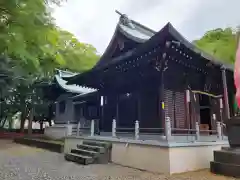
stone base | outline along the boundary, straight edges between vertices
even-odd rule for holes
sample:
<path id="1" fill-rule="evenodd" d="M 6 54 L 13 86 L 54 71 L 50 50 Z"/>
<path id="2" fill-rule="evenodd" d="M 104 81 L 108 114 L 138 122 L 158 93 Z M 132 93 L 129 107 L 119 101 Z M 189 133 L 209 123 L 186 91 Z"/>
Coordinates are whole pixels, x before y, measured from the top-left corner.
<path id="1" fill-rule="evenodd" d="M 220 174 L 226 176 L 230 176 L 239 178 L 240 176 L 240 167 L 239 165 L 229 164 L 217 162 L 211 162 L 210 165 L 211 172 L 216 174 Z"/>
<path id="2" fill-rule="evenodd" d="M 235 148 L 239 147 L 240 149 L 240 117 L 238 116 L 234 117 L 230 118 L 232 119 L 227 120 L 226 124 L 227 126 L 228 139 L 229 141 L 230 147 Z"/>
<path id="3" fill-rule="evenodd" d="M 44 134 L 45 136 L 50 138 L 53 139 L 60 139 L 64 138 L 69 135 L 72 135 L 73 128 L 77 126 L 76 124 L 55 124 L 55 125 L 47 127 L 46 129 L 45 127 Z"/>
<path id="4" fill-rule="evenodd" d="M 240 177 L 240 148 L 224 148 L 220 151 L 214 151 L 214 161 L 210 163 L 210 166 L 211 172 L 218 174 L 229 176 L 238 177 Z"/>
<path id="5" fill-rule="evenodd" d="M 44 149 L 54 152 L 62 153 L 64 148 L 64 143 L 60 141 L 47 140 L 35 138 L 16 138 L 15 137 L 14 142 L 17 143 L 21 144 L 35 147 Z"/>
<path id="6" fill-rule="evenodd" d="M 228 146 L 228 141 L 210 142 L 202 142 L 180 143 L 163 141 L 149 140 L 135 140 L 124 138 L 120 138 L 97 136 L 88 137 L 84 136 L 69 136 L 65 138 L 64 151 L 67 154 L 71 153 L 71 150 L 77 147 L 83 148 L 77 145 L 83 144 L 84 141 L 94 141 L 107 142 L 112 144 L 111 154 L 109 154 L 110 158 L 113 163 L 129 167 L 147 171 L 157 173 L 171 174 L 192 171 L 209 168 L 210 164 L 209 162 L 213 160 L 213 151 L 220 150 L 224 146 Z M 92 147 L 97 145 L 91 144 Z M 84 146 L 85 150 L 87 148 Z"/>

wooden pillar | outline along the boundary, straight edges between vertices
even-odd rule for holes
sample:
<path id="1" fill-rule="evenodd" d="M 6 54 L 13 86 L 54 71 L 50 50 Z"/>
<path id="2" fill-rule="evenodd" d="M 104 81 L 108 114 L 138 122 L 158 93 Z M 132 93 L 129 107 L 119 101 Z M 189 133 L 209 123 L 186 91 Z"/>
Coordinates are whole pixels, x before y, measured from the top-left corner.
<path id="1" fill-rule="evenodd" d="M 162 55 L 162 57 L 160 63 L 160 67 L 157 67 L 157 70 L 161 72 L 160 74 L 161 78 L 160 77 L 161 81 L 160 89 L 161 105 L 161 115 L 162 127 L 165 127 L 165 122 L 166 118 L 165 115 L 165 111 L 164 92 L 165 87 L 164 86 L 164 76 L 165 72 L 168 67 L 167 66 L 167 61 L 169 61 L 165 58 L 167 58 L 167 53 L 171 45 L 171 42 L 170 41 L 166 41 L 165 46 L 165 51 Z"/>
<path id="2" fill-rule="evenodd" d="M 138 98 L 137 101 L 137 121 L 141 122 L 141 94 L 139 91 L 137 98 Z"/>
<path id="3" fill-rule="evenodd" d="M 228 91 L 227 83 L 226 74 L 226 69 L 224 68 L 221 69 L 222 73 L 223 88 L 224 92 L 224 103 L 226 115 L 227 120 L 228 119 L 230 119 L 230 111 L 229 106 Z"/>
<path id="4" fill-rule="evenodd" d="M 116 95 L 116 124 L 119 125 L 119 97 L 120 96 Z"/>
<path id="5" fill-rule="evenodd" d="M 161 66 L 160 80 L 161 82 L 159 89 L 160 97 L 160 109 L 159 107 L 160 111 L 160 118 L 162 127 L 160 127 L 165 129 L 165 120 L 166 120 L 165 113 L 165 94 L 164 79 L 165 65 L 166 53 L 163 53 L 162 59 L 161 62 L 162 65 Z M 163 131 L 165 134 L 165 130 Z"/>
<path id="6" fill-rule="evenodd" d="M 191 111 L 190 99 L 191 95 L 189 94 L 191 93 L 189 89 L 187 89 L 186 92 L 186 113 L 187 113 L 186 117 L 187 123 L 187 127 L 188 129 L 192 129 L 193 126 L 191 120 L 191 114 L 190 109 Z M 191 132 L 190 133 L 191 135 Z"/>
<path id="7" fill-rule="evenodd" d="M 164 91 L 164 72 L 163 70 L 161 74 L 161 78 L 160 93 L 160 98 L 161 102 L 160 106 L 161 108 L 160 107 L 161 111 L 161 115 L 162 127 L 165 127 L 165 107 L 164 96 L 165 98 Z"/>

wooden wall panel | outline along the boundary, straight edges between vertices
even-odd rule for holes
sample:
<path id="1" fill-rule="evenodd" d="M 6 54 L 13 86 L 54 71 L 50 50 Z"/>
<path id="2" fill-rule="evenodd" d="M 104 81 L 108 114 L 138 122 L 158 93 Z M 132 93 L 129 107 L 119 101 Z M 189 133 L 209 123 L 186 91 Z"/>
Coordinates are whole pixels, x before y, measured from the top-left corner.
<path id="1" fill-rule="evenodd" d="M 185 92 L 175 92 L 175 116 L 176 120 L 175 118 L 176 126 L 177 128 L 181 128 L 185 129 L 186 127 L 186 113 L 185 96 Z"/>

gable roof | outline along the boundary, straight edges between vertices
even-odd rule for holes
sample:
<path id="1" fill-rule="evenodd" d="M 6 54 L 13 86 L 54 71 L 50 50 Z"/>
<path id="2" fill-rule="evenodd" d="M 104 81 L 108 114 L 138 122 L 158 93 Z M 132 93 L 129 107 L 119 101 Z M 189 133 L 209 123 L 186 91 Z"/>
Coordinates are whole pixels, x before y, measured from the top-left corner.
<path id="1" fill-rule="evenodd" d="M 117 50 L 117 44 L 121 41 L 126 41 L 122 43 L 127 42 L 131 44 L 131 47 L 127 47 L 124 51 L 128 51 L 136 48 L 138 45 L 143 43 L 150 39 L 156 32 L 146 27 L 139 23 L 128 18 L 125 14 L 121 14 L 120 12 L 116 11 L 120 16 L 119 21 L 116 26 L 115 31 L 105 51 L 99 60 L 93 68 L 97 68 L 106 64 L 112 59 Z M 124 53 L 123 51 L 121 54 Z"/>
<path id="2" fill-rule="evenodd" d="M 228 69 L 228 70 L 233 71 L 233 66 L 223 63 L 222 62 L 217 60 L 212 56 L 198 49 L 195 45 L 191 43 L 182 36 L 171 24 L 172 23 L 167 23 L 161 30 L 154 35 L 148 40 L 138 46 L 137 48 L 130 50 L 122 55 L 112 59 L 105 64 L 100 67 L 94 68 L 93 69 L 83 73 L 70 78 L 66 78 L 68 81 L 67 85 L 68 84 L 80 84 L 84 82 L 82 85 L 88 86 L 87 79 L 90 79 L 86 76 L 91 76 L 95 78 L 97 78 L 99 72 L 103 72 L 106 69 L 111 66 L 115 66 L 122 61 L 128 61 L 137 57 L 139 55 L 137 54 L 142 54 L 146 53 L 150 51 L 155 47 L 158 46 L 161 41 L 165 41 L 166 38 L 169 37 L 178 43 L 179 43 L 179 46 L 183 48 L 187 51 L 192 54 L 200 60 L 205 60 L 206 62 L 209 61 L 216 65 L 220 68 L 222 67 Z"/>
<path id="3" fill-rule="evenodd" d="M 107 64 L 105 64 L 105 66 L 99 68 L 103 68 L 108 66 L 109 65 L 114 63 L 125 59 L 135 54 L 148 49 L 147 46 L 153 46 L 159 43 L 159 38 L 163 38 L 165 36 L 169 35 L 175 38 L 180 44 L 181 45 L 185 46 L 186 48 L 205 59 L 212 62 L 213 64 L 221 66 L 229 70 L 233 71 L 234 67 L 233 65 L 225 63 L 217 59 L 211 55 L 201 50 L 195 45 L 190 42 L 185 38 L 173 27 L 171 23 L 167 23 L 164 27 L 147 41 L 138 46 L 138 48 L 130 50 L 127 52 L 118 57 L 112 59 L 112 61 Z"/>
<path id="4" fill-rule="evenodd" d="M 133 20 L 129 18 L 124 14 L 119 13 L 121 12 L 116 11 L 120 16 L 119 21 L 116 27 L 116 29 L 110 42 L 104 53 L 100 59 L 96 64 L 93 69 L 101 67 L 106 65 L 115 59 L 120 59 L 125 56 L 132 54 L 132 53 L 139 45 L 143 44 L 153 37 L 155 35 L 161 31 L 157 32 Z M 222 61 L 217 60 L 212 56 L 201 50 L 193 44 L 184 38 L 171 24 L 172 23 L 168 23 L 161 29 L 168 28 L 169 33 L 170 33 L 182 43 L 187 47 L 196 53 L 199 54 L 206 59 L 212 61 L 212 62 L 217 64 L 221 64 L 226 68 L 230 70 L 233 70 L 234 66 L 230 64 L 223 63 Z M 118 36 L 119 33 L 137 44 L 135 46 L 133 45 L 132 49 L 128 49 L 128 51 L 123 53 L 118 57 L 111 57 L 111 52 L 112 54 L 114 50 L 113 45 L 117 40 L 119 35 Z"/>

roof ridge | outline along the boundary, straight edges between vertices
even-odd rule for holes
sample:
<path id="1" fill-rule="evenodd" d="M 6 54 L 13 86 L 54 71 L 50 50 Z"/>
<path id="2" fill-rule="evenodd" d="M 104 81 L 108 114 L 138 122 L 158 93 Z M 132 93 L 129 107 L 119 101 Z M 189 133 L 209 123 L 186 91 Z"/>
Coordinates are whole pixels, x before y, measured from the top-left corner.
<path id="1" fill-rule="evenodd" d="M 150 33 L 156 34 L 157 32 L 153 30 L 150 28 L 149 28 L 146 26 L 130 18 L 129 17 L 128 15 L 120 13 L 117 9 L 116 12 L 116 13 L 120 15 L 120 19 L 123 17 L 127 18 L 129 20 L 134 24 L 141 27 L 142 28 L 146 30 L 152 32 Z M 119 21 L 120 23 L 120 20 Z"/>
<path id="2" fill-rule="evenodd" d="M 141 27 L 142 28 L 147 30 L 155 34 L 157 33 L 157 32 L 153 30 L 150 28 L 149 28 L 146 26 L 134 20 L 130 19 L 133 23 Z"/>

